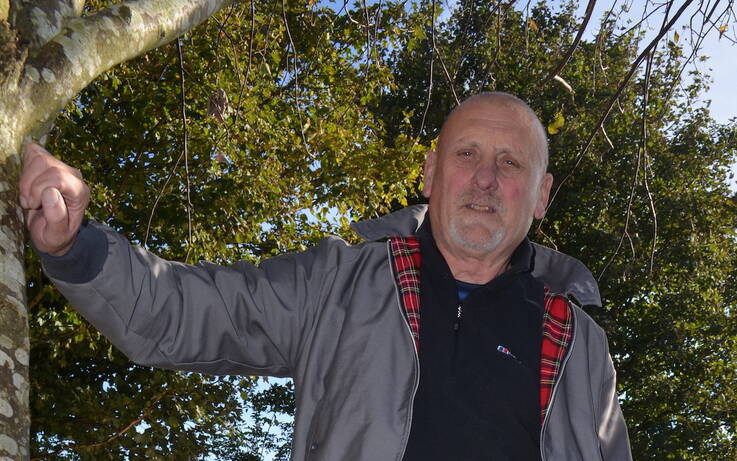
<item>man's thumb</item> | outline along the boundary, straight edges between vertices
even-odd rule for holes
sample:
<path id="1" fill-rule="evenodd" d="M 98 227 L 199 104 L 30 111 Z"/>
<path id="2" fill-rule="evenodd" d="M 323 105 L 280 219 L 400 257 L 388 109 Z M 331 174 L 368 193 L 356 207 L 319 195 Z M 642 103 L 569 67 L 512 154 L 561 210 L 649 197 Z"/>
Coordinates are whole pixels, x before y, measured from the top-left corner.
<path id="1" fill-rule="evenodd" d="M 50 229 L 47 231 L 64 233 L 66 231 L 68 222 L 67 210 L 60 192 L 56 188 L 50 187 L 42 192 L 41 200 L 42 204 L 42 212 Z"/>

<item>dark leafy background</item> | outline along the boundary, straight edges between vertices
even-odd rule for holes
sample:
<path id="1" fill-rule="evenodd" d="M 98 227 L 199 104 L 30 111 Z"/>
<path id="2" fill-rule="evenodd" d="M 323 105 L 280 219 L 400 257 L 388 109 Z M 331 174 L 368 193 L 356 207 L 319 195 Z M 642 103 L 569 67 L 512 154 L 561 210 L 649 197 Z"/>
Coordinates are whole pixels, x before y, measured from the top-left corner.
<path id="1" fill-rule="evenodd" d="M 58 119 L 48 148 L 65 161 L 80 168 L 93 191 L 89 216 L 108 224 L 159 255 L 181 261 L 213 260 L 225 264 L 305 249 L 331 232 L 355 242 L 348 221 L 376 216 L 420 200 L 421 164 L 446 114 L 462 99 L 483 89 L 513 92 L 530 103 L 545 125 L 562 124 L 550 137 L 551 169 L 559 189 L 545 219 L 531 230 L 531 238 L 582 259 L 599 279 L 605 308 L 588 308 L 608 334 L 636 460 L 720 460 L 737 458 L 735 275 L 735 202 L 728 172 L 735 159 L 737 125 L 715 123 L 699 99 L 710 79 L 695 71 L 683 81 L 684 54 L 677 43 L 665 41 L 652 56 L 650 74 L 641 69 L 619 97 L 607 122 L 584 152 L 585 144 L 638 51 L 638 35 L 611 19 L 600 22 L 595 40 L 584 40 L 561 74 L 574 92 L 554 81 L 538 84 L 557 63 L 580 26 L 572 7 L 543 2 L 527 8 L 485 0 L 461 1 L 439 19 L 440 7 L 431 3 L 327 4 L 287 0 L 238 3 L 181 39 L 183 74 L 176 42 L 107 72 L 80 94 Z M 43 277 L 34 254 L 28 252 L 28 286 L 31 311 L 33 456 L 83 460 L 164 458 L 249 460 L 288 457 L 294 403 L 291 382 L 258 382 L 254 377 L 210 377 L 134 366 L 71 309 Z M 186 106 L 187 151 L 185 156 L 182 98 Z M 96 1 L 87 6 L 92 12 L 106 2 Z"/>

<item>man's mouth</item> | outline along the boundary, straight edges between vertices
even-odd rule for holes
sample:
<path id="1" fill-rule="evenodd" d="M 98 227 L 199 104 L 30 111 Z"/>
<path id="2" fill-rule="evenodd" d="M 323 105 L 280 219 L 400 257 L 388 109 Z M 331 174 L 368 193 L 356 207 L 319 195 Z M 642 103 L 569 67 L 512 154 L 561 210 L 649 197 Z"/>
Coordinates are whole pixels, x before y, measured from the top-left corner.
<path id="1" fill-rule="evenodd" d="M 475 211 L 484 212 L 495 212 L 495 208 L 491 206 L 472 203 L 466 205 L 466 208 L 468 208 Z"/>

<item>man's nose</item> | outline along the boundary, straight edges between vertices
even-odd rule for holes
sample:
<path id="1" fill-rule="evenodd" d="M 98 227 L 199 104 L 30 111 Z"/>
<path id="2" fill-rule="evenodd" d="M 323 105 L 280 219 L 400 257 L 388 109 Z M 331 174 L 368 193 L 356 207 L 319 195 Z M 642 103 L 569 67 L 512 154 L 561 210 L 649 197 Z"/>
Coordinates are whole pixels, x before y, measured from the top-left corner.
<path id="1" fill-rule="evenodd" d="M 474 176 L 474 180 L 477 187 L 482 190 L 495 189 L 498 185 L 498 169 L 494 162 L 484 162 L 479 164 Z"/>

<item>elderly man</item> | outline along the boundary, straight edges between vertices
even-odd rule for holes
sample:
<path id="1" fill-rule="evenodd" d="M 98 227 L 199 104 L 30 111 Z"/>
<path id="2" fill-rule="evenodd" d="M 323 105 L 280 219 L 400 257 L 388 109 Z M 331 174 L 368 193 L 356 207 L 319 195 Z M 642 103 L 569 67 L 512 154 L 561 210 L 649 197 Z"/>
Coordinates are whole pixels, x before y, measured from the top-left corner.
<path id="1" fill-rule="evenodd" d="M 257 268 L 242 261 L 228 268 L 206 263 L 193 266 L 163 260 L 133 245 L 110 228 L 82 218 L 89 194 L 79 174 L 33 144 L 27 148 L 20 190 L 33 243 L 40 252 L 46 273 L 78 310 L 136 363 L 205 373 L 292 376 L 295 382 L 297 407 L 292 457 L 301 460 L 631 460 L 628 437 L 615 392 L 615 376 L 604 332 L 575 304 L 600 304 L 598 289 L 589 271 L 579 261 L 530 242 L 526 237 L 533 218 L 543 217 L 553 179 L 547 168 L 547 139 L 538 118 L 524 102 L 506 93 L 485 93 L 470 98 L 453 111 L 442 128 L 436 150 L 426 156 L 424 193 L 430 206 L 411 207 L 383 217 L 353 225 L 366 242 L 352 247 L 333 237 L 305 252 L 266 260 Z"/>

